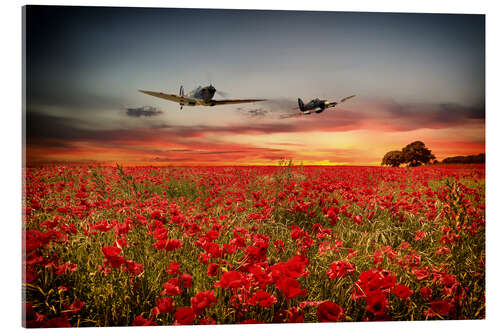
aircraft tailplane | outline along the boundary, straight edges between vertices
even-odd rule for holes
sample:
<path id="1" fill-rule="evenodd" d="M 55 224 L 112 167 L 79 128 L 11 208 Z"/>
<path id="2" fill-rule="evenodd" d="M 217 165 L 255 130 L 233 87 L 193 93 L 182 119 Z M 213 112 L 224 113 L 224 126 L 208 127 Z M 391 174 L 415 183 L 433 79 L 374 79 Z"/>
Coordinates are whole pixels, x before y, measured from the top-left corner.
<path id="1" fill-rule="evenodd" d="M 306 111 L 303 101 L 299 98 L 298 97 L 298 102 L 299 108 L 302 112 Z"/>

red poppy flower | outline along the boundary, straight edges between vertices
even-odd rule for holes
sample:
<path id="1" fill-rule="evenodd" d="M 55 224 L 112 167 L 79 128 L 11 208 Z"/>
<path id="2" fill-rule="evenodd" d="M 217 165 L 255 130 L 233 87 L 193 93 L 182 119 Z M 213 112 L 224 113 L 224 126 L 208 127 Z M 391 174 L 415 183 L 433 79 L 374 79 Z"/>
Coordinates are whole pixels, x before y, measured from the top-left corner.
<path id="1" fill-rule="evenodd" d="M 71 288 L 72 287 L 64 286 L 59 286 L 58 288 L 58 292 L 65 292 L 70 290 Z"/>
<path id="2" fill-rule="evenodd" d="M 171 262 L 168 267 L 168 268 L 165 269 L 166 273 L 172 275 L 177 275 L 181 274 L 181 271 L 179 270 L 180 266 L 181 265 L 177 262 Z"/>
<path id="3" fill-rule="evenodd" d="M 287 320 L 286 318 L 286 321 L 289 323 L 303 323 L 304 321 L 304 313 L 301 308 L 293 307 L 292 308 L 285 310 Z"/>
<path id="4" fill-rule="evenodd" d="M 275 240 L 273 243 L 275 247 L 280 253 L 284 251 L 285 248 L 284 245 L 283 241 L 282 241 L 278 239 L 279 240 Z"/>
<path id="5" fill-rule="evenodd" d="M 86 303 L 77 299 L 73 303 L 68 306 L 68 310 L 73 313 L 75 313 L 79 312 Z"/>
<path id="6" fill-rule="evenodd" d="M 125 248 L 127 245 L 127 241 L 125 237 L 120 237 L 115 240 L 115 246 L 116 246 L 120 248 Z"/>
<path id="7" fill-rule="evenodd" d="M 165 248 L 167 244 L 167 243 L 166 239 L 159 239 L 156 243 L 152 244 L 152 246 L 159 250 L 165 249 Z"/>
<path id="8" fill-rule="evenodd" d="M 304 289 L 300 289 L 301 287 L 300 283 L 294 279 L 287 277 L 288 276 L 284 276 L 276 283 L 276 288 L 281 290 L 287 300 L 301 296 L 306 296 L 308 291 Z"/>
<path id="9" fill-rule="evenodd" d="M 98 224 L 90 225 L 90 229 L 98 230 L 102 232 L 106 232 L 112 229 L 114 225 L 112 224 L 108 224 L 108 222 L 107 220 L 103 220 Z"/>
<path id="10" fill-rule="evenodd" d="M 329 207 L 327 211 L 326 216 L 331 221 L 329 221 L 331 225 L 335 226 L 338 220 L 338 216 L 337 215 L 340 211 L 338 207 L 332 206 L 333 207 Z"/>
<path id="11" fill-rule="evenodd" d="M 283 271 L 283 273 L 292 278 L 297 278 L 301 276 L 308 276 L 309 272 L 304 270 L 309 265 L 309 261 L 307 257 L 303 256 L 295 256 L 291 258 L 286 262 L 284 273 Z"/>
<path id="12" fill-rule="evenodd" d="M 277 302 L 277 298 L 263 290 L 259 290 L 248 300 L 248 304 L 253 305 L 258 305 L 262 307 L 270 307 Z"/>
<path id="13" fill-rule="evenodd" d="M 181 275 L 182 285 L 183 288 L 188 288 L 192 287 L 192 281 L 193 279 L 191 275 L 186 273 L 185 273 Z"/>
<path id="14" fill-rule="evenodd" d="M 413 273 L 419 281 L 423 280 L 428 278 L 429 274 L 428 270 L 424 267 L 423 269 L 413 269 L 412 271 Z"/>
<path id="15" fill-rule="evenodd" d="M 105 264 L 109 264 L 111 267 L 116 268 L 120 267 L 121 265 L 125 263 L 125 261 L 124 257 L 120 256 L 117 255 L 120 254 L 122 250 L 120 248 L 112 246 L 106 246 L 101 248 L 102 251 L 106 259 Z"/>
<path id="16" fill-rule="evenodd" d="M 452 309 L 452 305 L 448 302 L 443 300 L 435 300 L 430 303 L 431 307 L 432 310 L 436 313 L 440 315 L 447 315 L 450 311 Z"/>
<path id="17" fill-rule="evenodd" d="M 214 319 L 211 317 L 210 316 L 200 319 L 199 324 L 202 325 L 215 325 L 216 323 Z"/>
<path id="18" fill-rule="evenodd" d="M 373 255 L 373 265 L 377 265 L 379 263 L 383 261 L 383 257 L 381 252 L 379 250 L 375 250 L 374 254 Z"/>
<path id="19" fill-rule="evenodd" d="M 410 297 L 413 293 L 413 291 L 409 288 L 406 286 L 401 284 L 397 284 L 395 288 L 393 288 L 392 292 L 397 296 L 403 299 L 406 299 Z"/>
<path id="20" fill-rule="evenodd" d="M 123 250 L 119 248 L 114 246 L 103 246 L 101 249 L 105 257 L 115 257 L 119 255 L 122 251 Z"/>
<path id="21" fill-rule="evenodd" d="M 164 294 L 171 295 L 176 295 L 181 294 L 181 291 L 179 287 L 179 282 L 177 278 L 171 278 L 167 283 L 163 283 L 162 285 L 164 289 L 161 293 L 161 295 L 166 295 Z"/>
<path id="22" fill-rule="evenodd" d="M 292 230 L 291 235 L 291 239 L 294 240 L 295 240 L 303 236 L 304 232 L 304 230 L 298 226 L 292 225 L 291 228 Z"/>
<path id="23" fill-rule="evenodd" d="M 194 311 L 191 307 L 181 307 L 176 311 L 174 316 L 175 320 L 174 324 L 177 325 L 189 325 L 193 324 L 195 319 L 196 319 L 196 315 Z"/>
<path id="24" fill-rule="evenodd" d="M 228 271 L 223 274 L 220 281 L 218 281 L 215 285 L 217 286 L 225 289 L 230 288 L 238 288 L 244 286 L 247 282 L 244 275 L 242 273 L 235 271 Z"/>
<path id="25" fill-rule="evenodd" d="M 195 312 L 196 313 L 200 313 L 206 308 L 210 306 L 217 301 L 213 293 L 213 289 L 208 291 L 201 291 L 196 294 L 196 296 L 191 299 L 191 303 L 192 307 Z"/>
<path id="26" fill-rule="evenodd" d="M 217 243 L 213 243 L 209 242 L 203 245 L 203 249 L 208 253 L 211 258 L 218 258 L 222 255 L 222 251 L 220 247 Z"/>
<path id="27" fill-rule="evenodd" d="M 424 240 L 426 237 L 426 232 L 424 231 L 418 231 L 415 235 L 414 240 L 416 241 L 420 240 Z"/>
<path id="28" fill-rule="evenodd" d="M 389 308 L 389 304 L 386 296 L 383 292 L 379 291 L 378 291 L 371 293 L 367 294 L 366 299 L 366 309 L 376 316 L 379 315 L 385 314 L 385 313 Z"/>
<path id="29" fill-rule="evenodd" d="M 135 276 L 140 274 L 143 272 L 144 272 L 142 264 L 135 263 L 135 262 L 131 260 L 127 260 L 126 262 L 128 271 L 131 275 Z"/>
<path id="30" fill-rule="evenodd" d="M 174 299 L 168 297 L 166 298 L 158 298 L 156 303 L 160 313 L 169 313 L 174 311 L 175 310 L 175 306 L 173 304 Z"/>
<path id="31" fill-rule="evenodd" d="M 220 233 L 219 232 L 215 230 L 211 230 L 206 233 L 205 236 L 208 240 L 209 241 L 211 242 L 215 240 L 219 237 Z"/>
<path id="32" fill-rule="evenodd" d="M 135 317 L 133 321 L 132 326 L 157 326 L 157 324 L 152 320 L 154 319 L 148 319 L 150 320 L 145 319 L 142 315 L 138 315 L 140 316 Z"/>
<path id="33" fill-rule="evenodd" d="M 420 289 L 420 293 L 423 298 L 429 301 L 431 298 L 432 300 L 432 289 L 428 287 L 423 287 Z"/>
<path id="34" fill-rule="evenodd" d="M 303 301 L 299 303 L 299 307 L 302 308 L 304 308 L 310 306 L 317 306 L 322 303 L 324 302 L 322 301 Z"/>
<path id="35" fill-rule="evenodd" d="M 61 275 L 67 273 L 74 273 L 77 269 L 77 265 L 73 263 L 69 262 L 67 263 L 66 263 L 56 266 L 56 275 Z M 120 258 L 122 257 L 117 257 Z"/>
<path id="36" fill-rule="evenodd" d="M 242 321 L 238 324 L 263 324 L 266 322 L 262 322 L 255 319 L 247 319 Z"/>
<path id="37" fill-rule="evenodd" d="M 400 247 L 404 250 L 409 250 L 411 247 L 409 243 L 408 242 L 404 242 L 400 244 Z"/>
<path id="38" fill-rule="evenodd" d="M 259 265 L 250 265 L 252 266 L 248 267 L 248 272 L 252 274 L 253 275 L 251 275 L 254 281 L 256 281 L 260 288 L 265 288 L 267 285 L 272 283 L 272 278 L 270 272 L 271 271 L 267 268 L 262 267 Z"/>
<path id="39" fill-rule="evenodd" d="M 219 264 L 215 263 L 213 263 L 208 266 L 208 270 L 207 275 L 211 277 L 212 277 L 216 276 L 219 269 Z"/>
<path id="40" fill-rule="evenodd" d="M 439 255 L 451 253 L 451 250 L 447 247 L 443 247 L 445 246 L 441 247 L 434 253 L 437 255 Z"/>
<path id="41" fill-rule="evenodd" d="M 440 281 L 444 286 L 449 288 L 454 286 L 457 285 L 458 282 L 457 281 L 456 276 L 455 276 L 451 274 L 446 274 L 446 273 L 441 275 Z"/>
<path id="42" fill-rule="evenodd" d="M 236 235 L 235 238 L 230 241 L 231 246 L 235 248 L 244 248 L 246 245 L 245 239 L 241 237 Z"/>
<path id="43" fill-rule="evenodd" d="M 171 251 L 181 248 L 183 244 L 180 240 L 176 239 L 172 239 L 171 241 L 170 239 L 165 247 L 166 252 Z"/>
<path id="44" fill-rule="evenodd" d="M 154 230 L 153 234 L 153 238 L 157 240 L 166 240 L 169 232 L 169 230 L 164 227 L 163 224 L 159 224 Z"/>
<path id="45" fill-rule="evenodd" d="M 333 279 L 347 276 L 349 274 L 353 274 L 355 270 L 355 266 L 347 261 L 348 260 L 339 260 L 341 261 L 336 261 L 331 264 L 330 270 L 327 271 L 327 274 L 330 279 Z"/>
<path id="46" fill-rule="evenodd" d="M 387 270 L 375 269 L 366 271 L 362 272 L 359 277 L 359 284 L 363 289 L 367 293 L 372 292 L 376 290 L 388 290 L 394 287 L 396 279 L 393 273 Z"/>
<path id="47" fill-rule="evenodd" d="M 222 254 L 227 254 L 231 255 L 233 253 L 237 250 L 237 246 L 235 245 L 231 242 L 232 243 L 224 243 L 223 246 L 223 250 Z"/>
<path id="48" fill-rule="evenodd" d="M 327 301 L 320 303 L 317 309 L 317 320 L 320 322 L 336 322 L 344 319 L 344 315 L 342 307 L 341 307 L 335 303 L 330 301 Z"/>
<path id="49" fill-rule="evenodd" d="M 151 214 L 151 218 L 156 219 L 161 219 L 162 217 L 162 212 L 159 210 L 158 209 L 154 210 Z"/>

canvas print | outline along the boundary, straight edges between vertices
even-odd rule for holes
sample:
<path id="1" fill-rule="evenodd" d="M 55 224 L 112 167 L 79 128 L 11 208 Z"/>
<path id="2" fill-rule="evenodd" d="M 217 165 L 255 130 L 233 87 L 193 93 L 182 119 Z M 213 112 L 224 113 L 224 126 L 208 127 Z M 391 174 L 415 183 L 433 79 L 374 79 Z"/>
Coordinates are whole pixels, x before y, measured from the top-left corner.
<path id="1" fill-rule="evenodd" d="M 23 10 L 23 138 L 24 142 L 22 290 L 23 327 L 78 327 L 447 320 L 485 319 L 485 15 L 461 14 L 389 13 L 210 9 L 26 6 Z"/>

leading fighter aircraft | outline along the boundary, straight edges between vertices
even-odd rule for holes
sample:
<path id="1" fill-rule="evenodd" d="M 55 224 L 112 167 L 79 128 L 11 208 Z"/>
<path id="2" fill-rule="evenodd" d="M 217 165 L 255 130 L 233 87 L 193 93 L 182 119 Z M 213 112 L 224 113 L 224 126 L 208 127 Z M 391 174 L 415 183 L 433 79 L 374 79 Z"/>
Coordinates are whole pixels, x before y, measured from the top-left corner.
<path id="1" fill-rule="evenodd" d="M 223 100 L 214 100 L 213 97 L 217 91 L 215 87 L 211 84 L 208 86 L 202 87 L 200 86 L 194 90 L 185 95 L 184 92 L 183 86 L 180 87 L 180 91 L 178 96 L 174 94 L 167 94 L 160 92 L 156 92 L 143 90 L 139 90 L 140 92 L 156 97 L 161 98 L 175 102 L 180 104 L 181 111 L 184 105 L 191 106 L 195 106 L 199 105 L 204 106 L 211 106 L 231 104 L 248 103 L 254 102 L 265 101 L 265 99 L 245 99 Z"/>

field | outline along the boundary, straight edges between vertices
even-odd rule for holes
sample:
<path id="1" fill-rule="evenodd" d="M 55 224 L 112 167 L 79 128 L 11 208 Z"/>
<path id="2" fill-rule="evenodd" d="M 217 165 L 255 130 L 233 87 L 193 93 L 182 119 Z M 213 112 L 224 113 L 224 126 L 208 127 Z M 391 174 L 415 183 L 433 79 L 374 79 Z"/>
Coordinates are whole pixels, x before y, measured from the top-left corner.
<path id="1" fill-rule="evenodd" d="M 25 169 L 25 204 L 23 274 L 25 327 L 165 325 L 395 320 L 485 319 L 485 190 L 484 165 L 466 166 L 435 166 L 411 168 L 359 167 L 302 167 L 284 163 L 276 167 L 93 167 L 61 166 Z"/>

